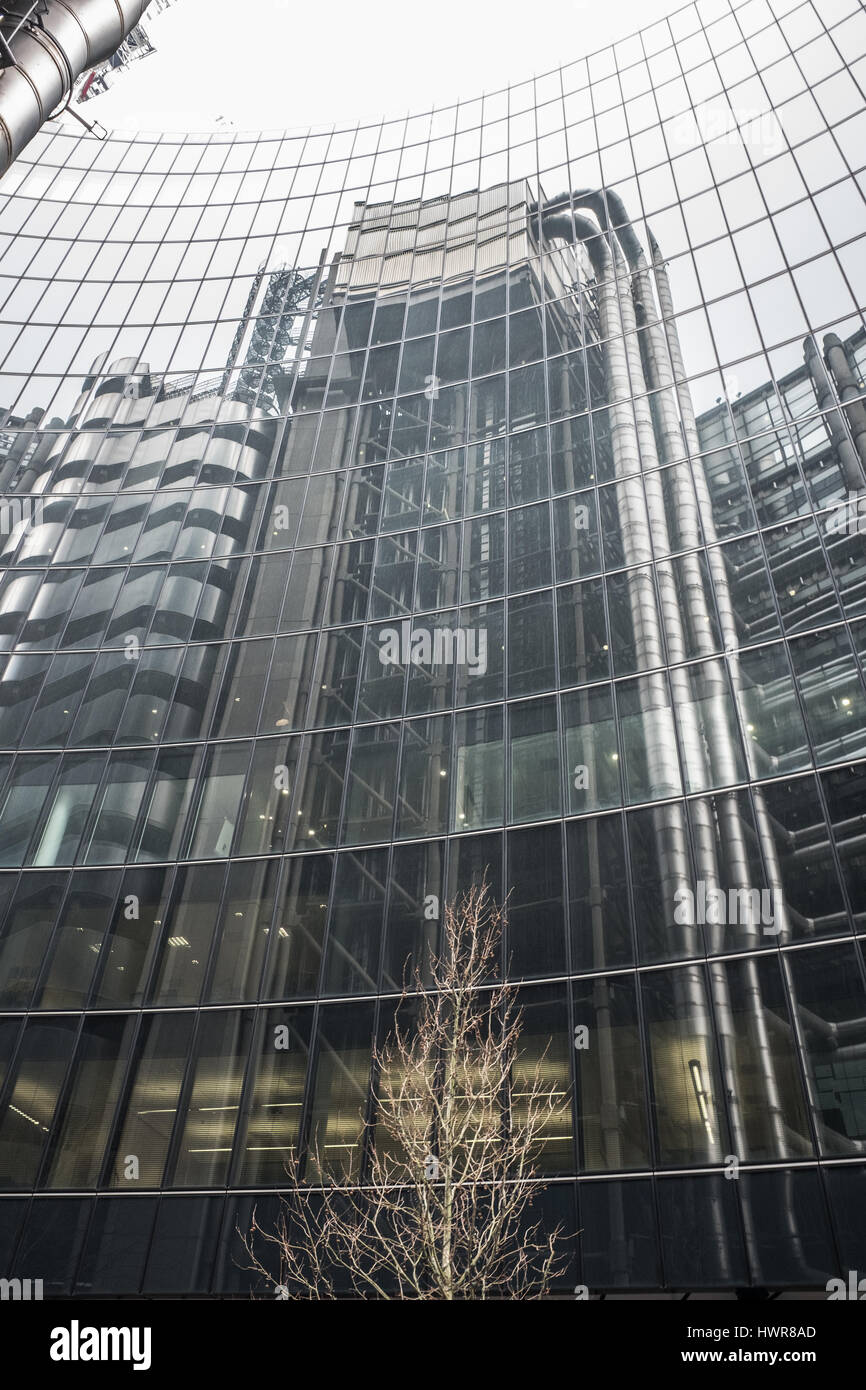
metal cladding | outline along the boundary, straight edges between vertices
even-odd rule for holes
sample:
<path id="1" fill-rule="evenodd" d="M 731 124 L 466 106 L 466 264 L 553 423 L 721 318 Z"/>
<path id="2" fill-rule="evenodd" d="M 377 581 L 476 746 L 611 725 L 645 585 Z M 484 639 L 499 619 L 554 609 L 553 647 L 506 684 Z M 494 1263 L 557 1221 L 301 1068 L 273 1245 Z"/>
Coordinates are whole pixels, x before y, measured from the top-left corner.
<path id="1" fill-rule="evenodd" d="M 12 61 L 5 55 L 7 66 L 0 68 L 0 176 L 10 166 L 44 123 L 68 97 L 77 79 L 86 69 L 110 57 L 141 18 L 149 0 L 46 0 L 45 4 L 11 6 L 0 32 L 7 41 Z"/>

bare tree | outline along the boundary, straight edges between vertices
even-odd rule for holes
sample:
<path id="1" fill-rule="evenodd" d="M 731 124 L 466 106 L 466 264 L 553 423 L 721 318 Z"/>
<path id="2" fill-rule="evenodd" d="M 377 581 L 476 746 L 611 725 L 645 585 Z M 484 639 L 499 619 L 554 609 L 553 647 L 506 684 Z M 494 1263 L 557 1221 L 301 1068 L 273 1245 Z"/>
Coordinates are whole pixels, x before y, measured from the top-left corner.
<path id="1" fill-rule="evenodd" d="M 243 1241 L 252 1268 L 276 1284 L 264 1247 L 276 1247 L 280 1296 L 315 1300 L 335 1298 L 453 1300 L 541 1298 L 564 1270 L 567 1257 L 560 1252 L 561 1227 L 546 1233 L 530 1208 L 544 1187 L 535 1169 L 547 1132 L 569 1100 L 545 1069 L 545 1055 L 528 1062 L 520 1049 L 522 1016 L 512 984 L 495 984 L 504 916 L 485 884 L 445 907 L 441 946 L 423 975 L 416 968 L 411 989 L 404 988 L 389 1038 L 373 1051 L 378 1103 L 372 1128 L 368 1174 L 360 1184 L 328 1171 L 315 1147 L 309 1154 L 317 1185 L 303 1183 L 297 1152 L 288 1161 L 280 1215 L 273 1227 L 261 1226 L 256 1211 Z"/>

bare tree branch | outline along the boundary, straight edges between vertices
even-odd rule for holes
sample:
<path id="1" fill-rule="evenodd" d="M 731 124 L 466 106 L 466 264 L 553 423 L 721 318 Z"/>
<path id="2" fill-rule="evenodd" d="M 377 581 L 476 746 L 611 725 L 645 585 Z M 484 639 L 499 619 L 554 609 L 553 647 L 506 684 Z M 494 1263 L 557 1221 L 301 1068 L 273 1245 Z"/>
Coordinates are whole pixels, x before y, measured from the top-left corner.
<path id="1" fill-rule="evenodd" d="M 500 1297 L 523 1299 L 544 1297 L 564 1271 L 568 1259 L 559 1249 L 563 1228 L 545 1232 L 540 1221 L 528 1224 L 532 1206 L 544 1187 L 536 1168 L 547 1135 L 554 1129 L 569 1099 L 545 1067 L 547 1049 L 529 1065 L 520 1050 L 523 1013 L 516 1003 L 516 986 L 497 982 L 504 910 L 493 902 L 486 883 L 445 907 L 441 946 L 424 973 L 417 967 L 411 989 L 404 987 L 388 1038 L 373 1050 L 378 1105 L 371 1133 L 369 1175 L 360 1183 L 333 1169 L 313 1142 L 307 1154 L 307 1169 L 320 1175 L 321 1187 L 304 1182 L 299 1151 L 289 1153 L 279 1220 L 268 1230 L 253 1216 L 249 1231 L 240 1233 L 252 1269 L 274 1284 L 262 1245 L 277 1253 L 280 1285 L 289 1298 L 317 1300 L 348 1296 L 364 1299 L 472 1300 Z"/>

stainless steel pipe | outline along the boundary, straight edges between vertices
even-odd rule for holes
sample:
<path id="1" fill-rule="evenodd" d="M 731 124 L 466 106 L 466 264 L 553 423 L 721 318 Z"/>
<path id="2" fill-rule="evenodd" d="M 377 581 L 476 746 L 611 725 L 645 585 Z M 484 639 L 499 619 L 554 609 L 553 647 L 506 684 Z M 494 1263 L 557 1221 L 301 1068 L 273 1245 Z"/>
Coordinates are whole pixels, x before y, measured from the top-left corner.
<path id="1" fill-rule="evenodd" d="M 80 74 L 111 57 L 143 15 L 149 0 L 47 0 L 42 14 L 38 5 L 20 27 L 8 25 L 29 8 L 21 4 L 7 11 L 4 32 L 13 61 L 0 68 L 0 176 L 4 173 L 48 119 L 69 96 Z"/>

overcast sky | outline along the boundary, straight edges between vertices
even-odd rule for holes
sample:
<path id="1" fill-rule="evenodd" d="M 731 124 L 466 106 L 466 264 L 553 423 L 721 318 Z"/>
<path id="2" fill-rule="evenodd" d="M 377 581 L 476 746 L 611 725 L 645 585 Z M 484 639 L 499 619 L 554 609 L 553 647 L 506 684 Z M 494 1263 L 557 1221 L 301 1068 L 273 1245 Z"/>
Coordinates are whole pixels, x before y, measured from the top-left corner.
<path id="1" fill-rule="evenodd" d="M 209 129 L 220 116 L 239 130 L 294 128 L 397 116 L 469 98 L 575 60 L 678 9 L 681 0 L 543 0 L 537 4 L 498 0 L 328 0 L 324 3 L 278 0 L 178 0 L 174 8 L 146 22 L 158 52 L 119 77 L 113 89 L 83 109 L 86 114 L 115 129 Z"/>

